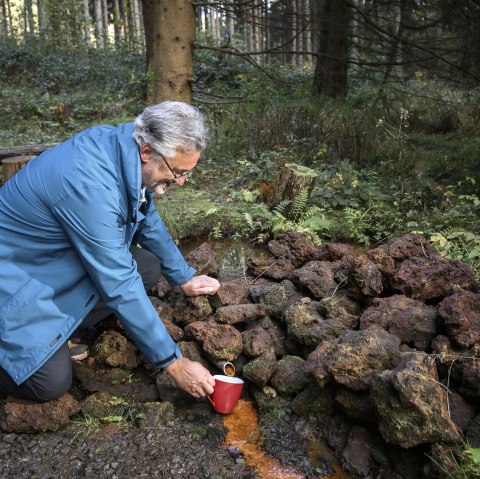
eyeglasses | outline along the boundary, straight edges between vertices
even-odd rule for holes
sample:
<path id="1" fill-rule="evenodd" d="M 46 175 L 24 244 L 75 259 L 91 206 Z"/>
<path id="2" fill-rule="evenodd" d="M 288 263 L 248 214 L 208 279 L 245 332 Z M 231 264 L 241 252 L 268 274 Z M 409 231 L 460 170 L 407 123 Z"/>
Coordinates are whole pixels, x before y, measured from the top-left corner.
<path id="1" fill-rule="evenodd" d="M 162 158 L 170 172 L 171 172 L 175 180 L 182 178 L 190 178 L 193 172 L 193 169 L 186 172 L 182 173 L 175 172 L 175 171 L 170 165 L 166 159 L 161 153 L 157 152 L 160 157 Z"/>

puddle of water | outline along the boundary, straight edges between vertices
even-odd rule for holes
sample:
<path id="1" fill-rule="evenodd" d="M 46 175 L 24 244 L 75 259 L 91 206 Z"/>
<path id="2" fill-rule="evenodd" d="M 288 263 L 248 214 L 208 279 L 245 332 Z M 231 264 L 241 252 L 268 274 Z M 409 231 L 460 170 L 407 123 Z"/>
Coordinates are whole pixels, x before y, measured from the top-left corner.
<path id="1" fill-rule="evenodd" d="M 252 402 L 240 399 L 232 414 L 228 415 L 224 417 L 224 425 L 228 431 L 226 436 L 225 443 L 226 446 L 232 445 L 236 447 L 240 450 L 247 465 L 253 467 L 257 470 L 256 479 L 305 479 L 305 475 L 299 471 L 289 466 L 284 466 L 277 460 L 263 452 L 261 448 L 262 443 L 258 421 L 258 415 Z M 332 466 L 335 472 L 335 476 L 319 476 L 318 479 L 351 479 L 351 476 L 341 470 L 334 457 Z M 325 456 L 316 452 L 317 459 Z M 313 451 L 309 450 L 309 454 Z"/>
<path id="2" fill-rule="evenodd" d="M 257 246 L 247 242 L 230 240 L 231 239 L 210 240 L 206 235 L 195 239 L 183 241 L 179 247 L 184 256 L 205 242 L 209 242 L 214 251 L 217 263 L 223 275 L 238 275 L 243 274 L 246 268 L 246 260 L 250 257 L 265 257 L 270 256 L 265 247 Z"/>

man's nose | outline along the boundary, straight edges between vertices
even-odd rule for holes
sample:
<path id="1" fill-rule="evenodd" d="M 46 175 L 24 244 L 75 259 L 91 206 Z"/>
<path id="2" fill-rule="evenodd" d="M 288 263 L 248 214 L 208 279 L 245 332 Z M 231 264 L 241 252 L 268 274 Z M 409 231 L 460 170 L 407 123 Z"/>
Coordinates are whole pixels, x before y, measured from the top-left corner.
<path id="1" fill-rule="evenodd" d="M 175 181 L 179 186 L 183 186 L 186 181 L 186 177 L 183 176 L 183 177 L 176 178 Z"/>

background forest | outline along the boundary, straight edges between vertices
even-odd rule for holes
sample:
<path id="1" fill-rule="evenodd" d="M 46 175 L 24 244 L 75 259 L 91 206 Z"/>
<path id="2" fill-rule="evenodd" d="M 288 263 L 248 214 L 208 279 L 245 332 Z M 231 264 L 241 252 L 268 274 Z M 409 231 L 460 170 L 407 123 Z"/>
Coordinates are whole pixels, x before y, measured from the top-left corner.
<path id="1" fill-rule="evenodd" d="M 389 237 L 409 232 L 422 232 L 449 258 L 466 260 L 480 277 L 479 123 L 480 111 L 480 3 L 476 0 L 247 0 L 216 2 L 165 0 L 0 0 L 0 146 L 58 143 L 91 124 L 129 122 L 148 104 L 168 99 L 190 101 L 204 111 L 210 126 L 210 143 L 188 188 L 170 190 L 167 199 L 157 204 L 175 239 L 204 235 L 265 242 L 273 233 L 295 230 L 311 232 L 318 241 L 345 241 L 362 246 L 385 242 Z M 271 208 L 269 204 L 277 173 L 284 164 L 293 162 L 313 169 L 317 176 L 313 192 L 301 191 L 295 198 Z"/>

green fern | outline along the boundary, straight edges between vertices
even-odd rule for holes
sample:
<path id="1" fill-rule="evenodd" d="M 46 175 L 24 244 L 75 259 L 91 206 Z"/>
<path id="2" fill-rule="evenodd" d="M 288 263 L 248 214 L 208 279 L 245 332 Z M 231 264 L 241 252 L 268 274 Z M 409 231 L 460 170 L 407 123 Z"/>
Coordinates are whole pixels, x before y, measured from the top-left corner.
<path id="1" fill-rule="evenodd" d="M 218 223 L 217 225 L 213 227 L 209 235 L 211 239 L 218 240 L 216 239 L 220 239 L 223 237 L 222 226 L 221 228 L 221 223 Z"/>
<path id="2" fill-rule="evenodd" d="M 295 198 L 293 202 L 292 209 L 292 215 L 295 221 L 299 219 L 305 211 L 308 204 L 309 198 L 309 192 L 307 188 L 302 188 L 298 194 Z"/>
<path id="3" fill-rule="evenodd" d="M 292 202 L 291 200 L 284 200 L 282 201 L 272 209 L 272 212 L 275 214 L 283 215 L 283 214 L 287 208 Z"/>

